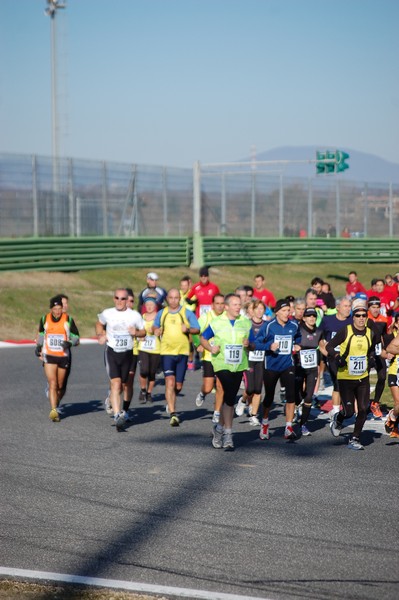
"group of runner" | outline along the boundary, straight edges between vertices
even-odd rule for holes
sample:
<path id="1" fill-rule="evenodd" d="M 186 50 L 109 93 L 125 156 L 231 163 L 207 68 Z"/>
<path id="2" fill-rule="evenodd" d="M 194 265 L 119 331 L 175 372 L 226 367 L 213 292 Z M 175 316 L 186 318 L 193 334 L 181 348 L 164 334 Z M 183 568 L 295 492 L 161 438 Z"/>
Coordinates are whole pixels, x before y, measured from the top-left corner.
<path id="1" fill-rule="evenodd" d="M 164 374 L 166 409 L 172 427 L 179 427 L 181 418 L 176 409 L 176 398 L 182 389 L 187 369 L 195 369 L 201 359 L 203 381 L 194 403 L 200 408 L 208 394 L 215 391 L 212 444 L 214 448 L 234 449 L 233 430 L 234 413 L 242 416 L 248 410 L 250 426 L 258 427 L 260 440 L 270 439 L 269 416 L 278 383 L 285 403 L 285 439 L 293 440 L 300 436 L 311 436 L 308 421 L 312 406 L 319 406 L 316 393 L 323 388 L 324 373 L 329 372 L 333 386 L 330 429 L 333 436 L 340 436 L 346 419 L 356 415 L 353 434 L 349 437 L 348 449 L 363 450 L 360 436 L 370 408 L 375 418 L 382 418 L 380 400 L 387 378 L 395 404 L 385 420 L 385 428 L 392 437 L 399 437 L 399 353 L 398 282 L 396 276 L 373 280 L 369 291 L 364 289 L 355 272 L 349 273 L 345 297 L 335 299 L 328 284 L 317 276 L 301 298 L 290 296 L 278 299 L 265 286 L 264 275 L 256 274 L 253 285 L 240 285 L 224 297 L 216 284 L 210 281 L 208 267 L 199 270 L 199 281 L 193 285 L 189 276 L 182 277 L 179 286 L 168 291 L 159 286 L 159 276 L 154 272 L 147 273 L 147 287 L 140 292 L 137 310 L 133 308 L 135 299 L 132 289 L 121 287 L 114 291 L 114 306 L 99 313 L 95 327 L 98 342 L 105 346 L 105 364 L 110 383 L 106 404 L 107 413 L 112 414 L 117 431 L 122 431 L 133 417 L 130 407 L 133 395 L 133 381 L 139 366 L 139 403 L 151 402 L 157 372 L 161 365 Z M 50 311 L 40 321 L 35 353 L 42 359 L 49 387 L 50 419 L 56 422 L 60 419 L 60 403 L 65 392 L 71 357 L 70 347 L 79 344 L 79 333 L 75 323 L 67 313 L 67 296 L 59 295 L 50 299 Z M 378 377 L 374 397 L 371 403 L 369 373 L 374 367 Z M 262 414 L 258 415 L 263 391 Z M 242 396 L 236 401 L 242 387 Z"/>

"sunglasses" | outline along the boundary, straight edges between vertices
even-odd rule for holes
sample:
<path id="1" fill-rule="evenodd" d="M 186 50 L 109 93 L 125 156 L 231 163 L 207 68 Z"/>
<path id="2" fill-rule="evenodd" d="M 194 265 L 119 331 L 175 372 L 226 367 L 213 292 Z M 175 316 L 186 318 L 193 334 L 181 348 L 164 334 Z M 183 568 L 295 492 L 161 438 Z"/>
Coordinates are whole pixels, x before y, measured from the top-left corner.
<path id="1" fill-rule="evenodd" d="M 129 298 L 125 297 L 114 296 L 115 301 L 116 300 L 125 301 Z"/>
<path id="2" fill-rule="evenodd" d="M 354 314 L 355 317 L 360 318 L 366 318 L 367 316 L 367 314 L 365 313 L 358 314 L 360 313 L 356 314 Z"/>

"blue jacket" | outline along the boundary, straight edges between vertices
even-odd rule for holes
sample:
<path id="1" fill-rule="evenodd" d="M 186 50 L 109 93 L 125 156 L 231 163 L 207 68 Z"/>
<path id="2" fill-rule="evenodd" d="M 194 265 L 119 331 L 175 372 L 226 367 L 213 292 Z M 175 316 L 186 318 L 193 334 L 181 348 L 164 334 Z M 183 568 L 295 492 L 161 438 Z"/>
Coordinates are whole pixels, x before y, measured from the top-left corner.
<path id="1" fill-rule="evenodd" d="M 264 323 L 258 333 L 255 340 L 255 350 L 265 350 L 265 368 L 271 370 L 280 372 L 286 370 L 294 365 L 293 354 L 293 345 L 300 345 L 301 335 L 298 324 L 294 321 L 290 320 L 284 325 L 280 325 L 276 318 L 271 321 Z M 277 341 L 279 342 L 279 349 L 274 352 L 270 350 L 270 345 Z"/>

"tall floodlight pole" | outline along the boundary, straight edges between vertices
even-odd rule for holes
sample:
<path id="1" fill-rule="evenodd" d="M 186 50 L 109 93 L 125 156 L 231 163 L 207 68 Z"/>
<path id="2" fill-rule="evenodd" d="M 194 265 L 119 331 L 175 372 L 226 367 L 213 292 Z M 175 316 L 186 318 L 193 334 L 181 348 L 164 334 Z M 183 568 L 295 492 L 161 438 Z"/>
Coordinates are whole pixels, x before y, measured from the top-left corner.
<path id="1" fill-rule="evenodd" d="M 47 7 L 45 10 L 45 14 L 50 17 L 51 23 L 51 71 L 52 125 L 52 150 L 53 172 L 53 192 L 58 193 L 59 183 L 58 167 L 59 157 L 59 131 L 58 118 L 57 95 L 57 55 L 56 32 L 56 18 L 57 10 L 65 8 L 67 6 L 58 0 L 47 0 Z"/>

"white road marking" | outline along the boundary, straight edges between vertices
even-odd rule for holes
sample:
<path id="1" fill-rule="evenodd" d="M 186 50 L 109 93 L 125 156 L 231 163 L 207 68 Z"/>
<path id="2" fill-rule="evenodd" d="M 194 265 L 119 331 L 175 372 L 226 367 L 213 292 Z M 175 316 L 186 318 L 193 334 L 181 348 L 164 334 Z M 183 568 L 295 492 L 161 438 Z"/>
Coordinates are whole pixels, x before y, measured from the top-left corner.
<path id="1" fill-rule="evenodd" d="M 266 598 L 215 592 L 216 591 L 206 591 L 168 586 L 160 586 L 128 581 L 91 577 L 39 571 L 21 569 L 4 567 L 0 567 L 0 576 L 15 577 L 26 579 L 32 579 L 46 581 L 52 581 L 66 583 L 100 587 L 104 588 L 119 589 L 141 593 L 158 594 L 168 594 L 179 597 L 207 600 L 271 600 Z"/>

